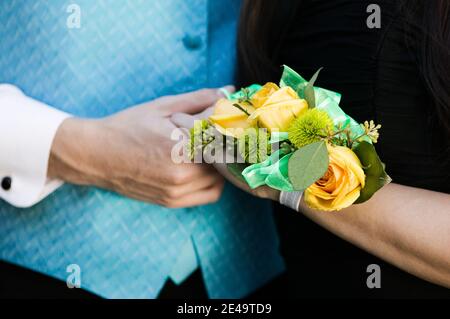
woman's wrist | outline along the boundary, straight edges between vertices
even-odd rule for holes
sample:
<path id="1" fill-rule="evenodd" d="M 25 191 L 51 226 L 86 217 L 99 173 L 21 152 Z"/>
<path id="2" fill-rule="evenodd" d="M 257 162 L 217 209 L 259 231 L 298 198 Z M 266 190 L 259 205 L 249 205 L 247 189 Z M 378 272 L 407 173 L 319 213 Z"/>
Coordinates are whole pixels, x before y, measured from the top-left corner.
<path id="1" fill-rule="evenodd" d="M 300 204 L 303 197 L 303 192 L 286 192 L 282 191 L 280 194 L 279 201 L 281 204 L 296 211 L 300 211 Z"/>

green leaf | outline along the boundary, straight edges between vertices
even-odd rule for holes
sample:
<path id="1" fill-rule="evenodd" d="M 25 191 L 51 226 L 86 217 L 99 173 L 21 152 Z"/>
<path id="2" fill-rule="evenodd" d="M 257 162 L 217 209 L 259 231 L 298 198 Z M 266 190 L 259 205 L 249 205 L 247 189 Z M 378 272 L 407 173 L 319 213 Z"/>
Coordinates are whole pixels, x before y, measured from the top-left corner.
<path id="1" fill-rule="evenodd" d="M 304 97 L 305 99 L 308 103 L 309 108 L 311 108 L 311 109 L 316 107 L 315 93 L 314 89 L 314 85 L 320 73 L 323 68 L 320 68 L 313 76 L 309 82 L 304 90 Z"/>
<path id="2" fill-rule="evenodd" d="M 243 176 L 242 175 L 243 170 L 248 166 L 247 164 L 239 163 L 231 163 L 227 164 L 227 167 L 230 172 L 241 181 L 246 182 Z"/>
<path id="3" fill-rule="evenodd" d="M 360 197 L 358 199 L 355 203 L 356 204 L 362 203 L 370 199 L 373 195 L 376 192 L 384 186 L 391 182 L 391 178 L 387 174 L 385 170 L 385 165 L 381 161 L 377 154 L 374 146 L 370 143 L 363 141 L 356 146 L 353 150 L 360 160 L 362 164 L 364 171 L 366 175 L 366 180 L 365 187 L 361 191 Z"/>
<path id="4" fill-rule="evenodd" d="M 291 157 L 288 164 L 288 176 L 295 190 L 301 191 L 306 189 L 325 174 L 328 168 L 329 162 L 329 158 L 326 145 L 324 141 L 320 141 L 308 145 L 297 150 Z"/>

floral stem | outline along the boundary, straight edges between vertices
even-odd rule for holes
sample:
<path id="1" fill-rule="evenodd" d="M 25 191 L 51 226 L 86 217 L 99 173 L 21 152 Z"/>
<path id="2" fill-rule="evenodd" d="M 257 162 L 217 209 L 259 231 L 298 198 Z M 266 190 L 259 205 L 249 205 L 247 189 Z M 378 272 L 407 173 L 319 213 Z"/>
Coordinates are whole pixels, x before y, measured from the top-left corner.
<path id="1" fill-rule="evenodd" d="M 241 106 L 239 104 L 236 103 L 232 105 L 237 108 L 243 112 L 247 115 L 250 116 L 250 113 Z"/>

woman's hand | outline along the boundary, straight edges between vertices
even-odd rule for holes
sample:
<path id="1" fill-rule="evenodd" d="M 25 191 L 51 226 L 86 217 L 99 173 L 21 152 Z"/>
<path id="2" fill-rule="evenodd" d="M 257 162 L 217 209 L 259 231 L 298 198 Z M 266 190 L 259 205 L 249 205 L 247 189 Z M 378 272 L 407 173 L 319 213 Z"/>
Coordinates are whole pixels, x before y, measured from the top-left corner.
<path id="1" fill-rule="evenodd" d="M 226 164 L 222 163 L 217 163 L 213 165 L 219 173 L 227 180 L 237 187 L 257 197 L 265 199 L 269 199 L 278 202 L 280 197 L 280 191 L 274 189 L 267 186 L 262 186 L 255 189 L 251 189 L 246 183 L 239 179 L 229 171 Z"/>

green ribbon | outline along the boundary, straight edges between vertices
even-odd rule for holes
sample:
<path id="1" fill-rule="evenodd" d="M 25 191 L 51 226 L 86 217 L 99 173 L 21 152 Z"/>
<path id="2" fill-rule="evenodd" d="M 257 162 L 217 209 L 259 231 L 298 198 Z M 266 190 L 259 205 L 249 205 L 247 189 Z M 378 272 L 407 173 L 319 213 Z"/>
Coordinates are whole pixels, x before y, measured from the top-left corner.
<path id="1" fill-rule="evenodd" d="M 243 99 L 247 97 L 251 98 L 254 94 L 258 92 L 262 87 L 262 86 L 257 84 L 253 84 L 246 88 L 247 90 L 247 95 L 249 96 L 245 96 L 244 90 L 241 90 L 236 92 L 232 94 L 226 94 L 227 99 L 232 100 L 236 100 Z"/>
<path id="2" fill-rule="evenodd" d="M 283 141 L 289 140 L 288 139 L 288 133 L 286 132 L 273 132 L 271 133 L 270 144 L 275 144 L 280 143 Z"/>
<path id="3" fill-rule="evenodd" d="M 251 165 L 243 170 L 242 174 L 248 185 L 253 189 L 265 185 L 269 186 L 269 187 L 283 191 L 293 191 L 293 187 L 288 178 L 288 174 L 287 169 L 289 160 L 293 153 L 284 154 L 282 150 L 278 150 L 272 154 L 263 162 Z"/>
<path id="4" fill-rule="evenodd" d="M 252 189 L 265 185 L 281 191 L 295 191 L 288 177 L 288 162 L 293 153 L 284 154 L 282 149 L 275 152 L 263 162 L 251 165 L 243 170 L 242 175 Z M 320 109 L 328 113 L 332 120 L 336 128 L 349 128 L 351 132 L 351 137 L 354 139 L 364 134 L 364 129 L 353 119 L 349 116 L 338 106 L 341 99 L 341 94 L 322 88 L 314 87 L 315 98 L 316 102 L 316 108 Z M 289 86 L 295 90 L 301 98 L 304 98 L 304 90 L 308 82 L 296 72 L 285 65 L 282 78 L 280 82 L 280 87 Z M 288 139 L 288 132 L 273 132 L 271 136 L 271 144 L 279 143 Z M 258 85 L 253 85 L 248 88 L 253 95 L 262 87 Z M 244 94 L 240 91 L 233 95 L 233 98 L 240 98 Z M 364 139 L 370 141 L 370 139 Z"/>

